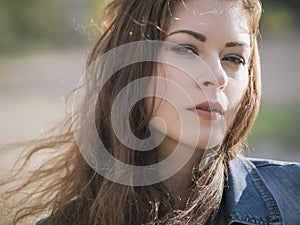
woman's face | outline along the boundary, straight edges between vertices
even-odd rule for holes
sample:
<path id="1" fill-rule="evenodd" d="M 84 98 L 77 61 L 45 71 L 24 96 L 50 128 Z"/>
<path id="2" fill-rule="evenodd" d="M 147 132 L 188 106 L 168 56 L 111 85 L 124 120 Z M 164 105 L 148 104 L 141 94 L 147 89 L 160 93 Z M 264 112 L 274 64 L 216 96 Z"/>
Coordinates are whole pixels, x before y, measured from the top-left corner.
<path id="1" fill-rule="evenodd" d="M 166 139 L 189 146 L 194 146 L 200 149 L 204 149 L 215 146 L 221 143 L 235 116 L 240 103 L 248 86 L 248 66 L 250 54 L 250 38 L 247 20 L 241 5 L 233 4 L 229 1 L 209 0 L 194 0 L 188 2 L 184 7 L 181 3 L 174 15 L 165 40 L 168 44 L 163 46 L 159 56 L 165 63 L 158 63 L 158 76 L 166 78 L 171 85 L 167 84 L 164 93 L 165 99 L 158 98 L 153 117 L 157 117 L 162 120 L 153 120 L 152 124 L 156 130 L 166 133 Z"/>

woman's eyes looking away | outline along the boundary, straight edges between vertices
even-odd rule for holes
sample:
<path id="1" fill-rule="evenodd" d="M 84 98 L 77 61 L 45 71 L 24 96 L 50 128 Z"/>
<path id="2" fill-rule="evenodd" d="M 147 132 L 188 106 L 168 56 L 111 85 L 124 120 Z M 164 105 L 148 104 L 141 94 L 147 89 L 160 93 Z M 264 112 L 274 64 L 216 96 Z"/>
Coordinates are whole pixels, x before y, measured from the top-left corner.
<path id="1" fill-rule="evenodd" d="M 194 46 L 185 44 L 177 44 L 179 45 L 175 45 L 171 47 L 171 50 L 176 53 L 182 55 L 191 55 L 195 54 L 195 55 L 199 56 L 198 50 Z"/>
<path id="2" fill-rule="evenodd" d="M 226 61 L 227 61 L 234 64 L 235 65 L 245 65 L 246 63 L 244 58 L 243 57 L 236 54 L 230 54 L 226 56 L 221 60 Z"/>
<path id="3" fill-rule="evenodd" d="M 193 46 L 188 44 L 175 44 L 177 45 L 173 45 L 170 49 L 175 53 L 179 55 L 186 56 L 200 56 L 200 54 L 196 47 Z M 223 57 L 222 60 L 222 61 L 227 62 L 235 66 L 245 65 L 246 63 L 244 57 L 234 53 L 230 54 L 228 54 Z"/>

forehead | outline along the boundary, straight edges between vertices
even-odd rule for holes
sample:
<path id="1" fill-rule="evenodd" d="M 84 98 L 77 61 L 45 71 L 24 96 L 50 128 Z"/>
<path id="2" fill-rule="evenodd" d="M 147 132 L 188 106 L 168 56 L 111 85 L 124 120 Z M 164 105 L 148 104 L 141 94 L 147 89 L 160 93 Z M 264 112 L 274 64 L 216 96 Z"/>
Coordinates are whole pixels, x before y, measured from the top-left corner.
<path id="1" fill-rule="evenodd" d="M 224 0 L 190 0 L 178 4 L 178 5 L 173 15 L 169 31 L 171 32 L 177 29 L 182 29 L 184 26 L 186 29 L 199 30 L 203 32 L 209 32 L 216 33 L 225 32 L 226 34 L 230 33 L 234 34 L 239 33 L 249 34 L 249 30 L 247 18 L 245 11 L 241 3 L 237 3 L 240 1 Z"/>
<path id="2" fill-rule="evenodd" d="M 243 3 L 239 0 L 187 0 L 179 2 L 176 8 L 175 13 L 181 13 L 184 11 L 188 11 L 188 12 L 199 16 L 207 14 L 219 16 L 217 15 L 226 15 L 230 10 L 230 14 L 234 13 L 240 15 L 240 14 L 244 14 Z"/>

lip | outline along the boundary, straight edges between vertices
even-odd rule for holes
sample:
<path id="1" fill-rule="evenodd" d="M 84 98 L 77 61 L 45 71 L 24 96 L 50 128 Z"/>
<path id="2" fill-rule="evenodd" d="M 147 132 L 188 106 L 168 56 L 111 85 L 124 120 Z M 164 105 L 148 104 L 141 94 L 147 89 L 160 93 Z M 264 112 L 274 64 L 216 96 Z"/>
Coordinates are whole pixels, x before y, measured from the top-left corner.
<path id="1" fill-rule="evenodd" d="M 207 120 L 220 120 L 224 115 L 225 110 L 224 109 L 222 105 L 218 102 L 209 102 L 208 101 L 198 104 L 191 108 L 189 108 L 189 110 L 194 111 L 200 117 Z"/>

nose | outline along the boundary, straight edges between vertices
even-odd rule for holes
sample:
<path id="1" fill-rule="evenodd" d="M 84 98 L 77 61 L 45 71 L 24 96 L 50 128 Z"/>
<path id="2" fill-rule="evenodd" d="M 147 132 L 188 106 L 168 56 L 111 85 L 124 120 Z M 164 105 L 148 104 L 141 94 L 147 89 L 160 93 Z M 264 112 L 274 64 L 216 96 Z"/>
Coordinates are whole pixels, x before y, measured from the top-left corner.
<path id="1" fill-rule="evenodd" d="M 228 83 L 228 77 L 226 72 L 222 66 L 221 62 L 219 58 L 219 57 L 212 57 L 209 59 L 205 60 L 206 68 L 201 75 L 198 80 L 198 85 L 202 88 L 212 87 L 217 89 L 224 90 L 226 87 Z"/>

